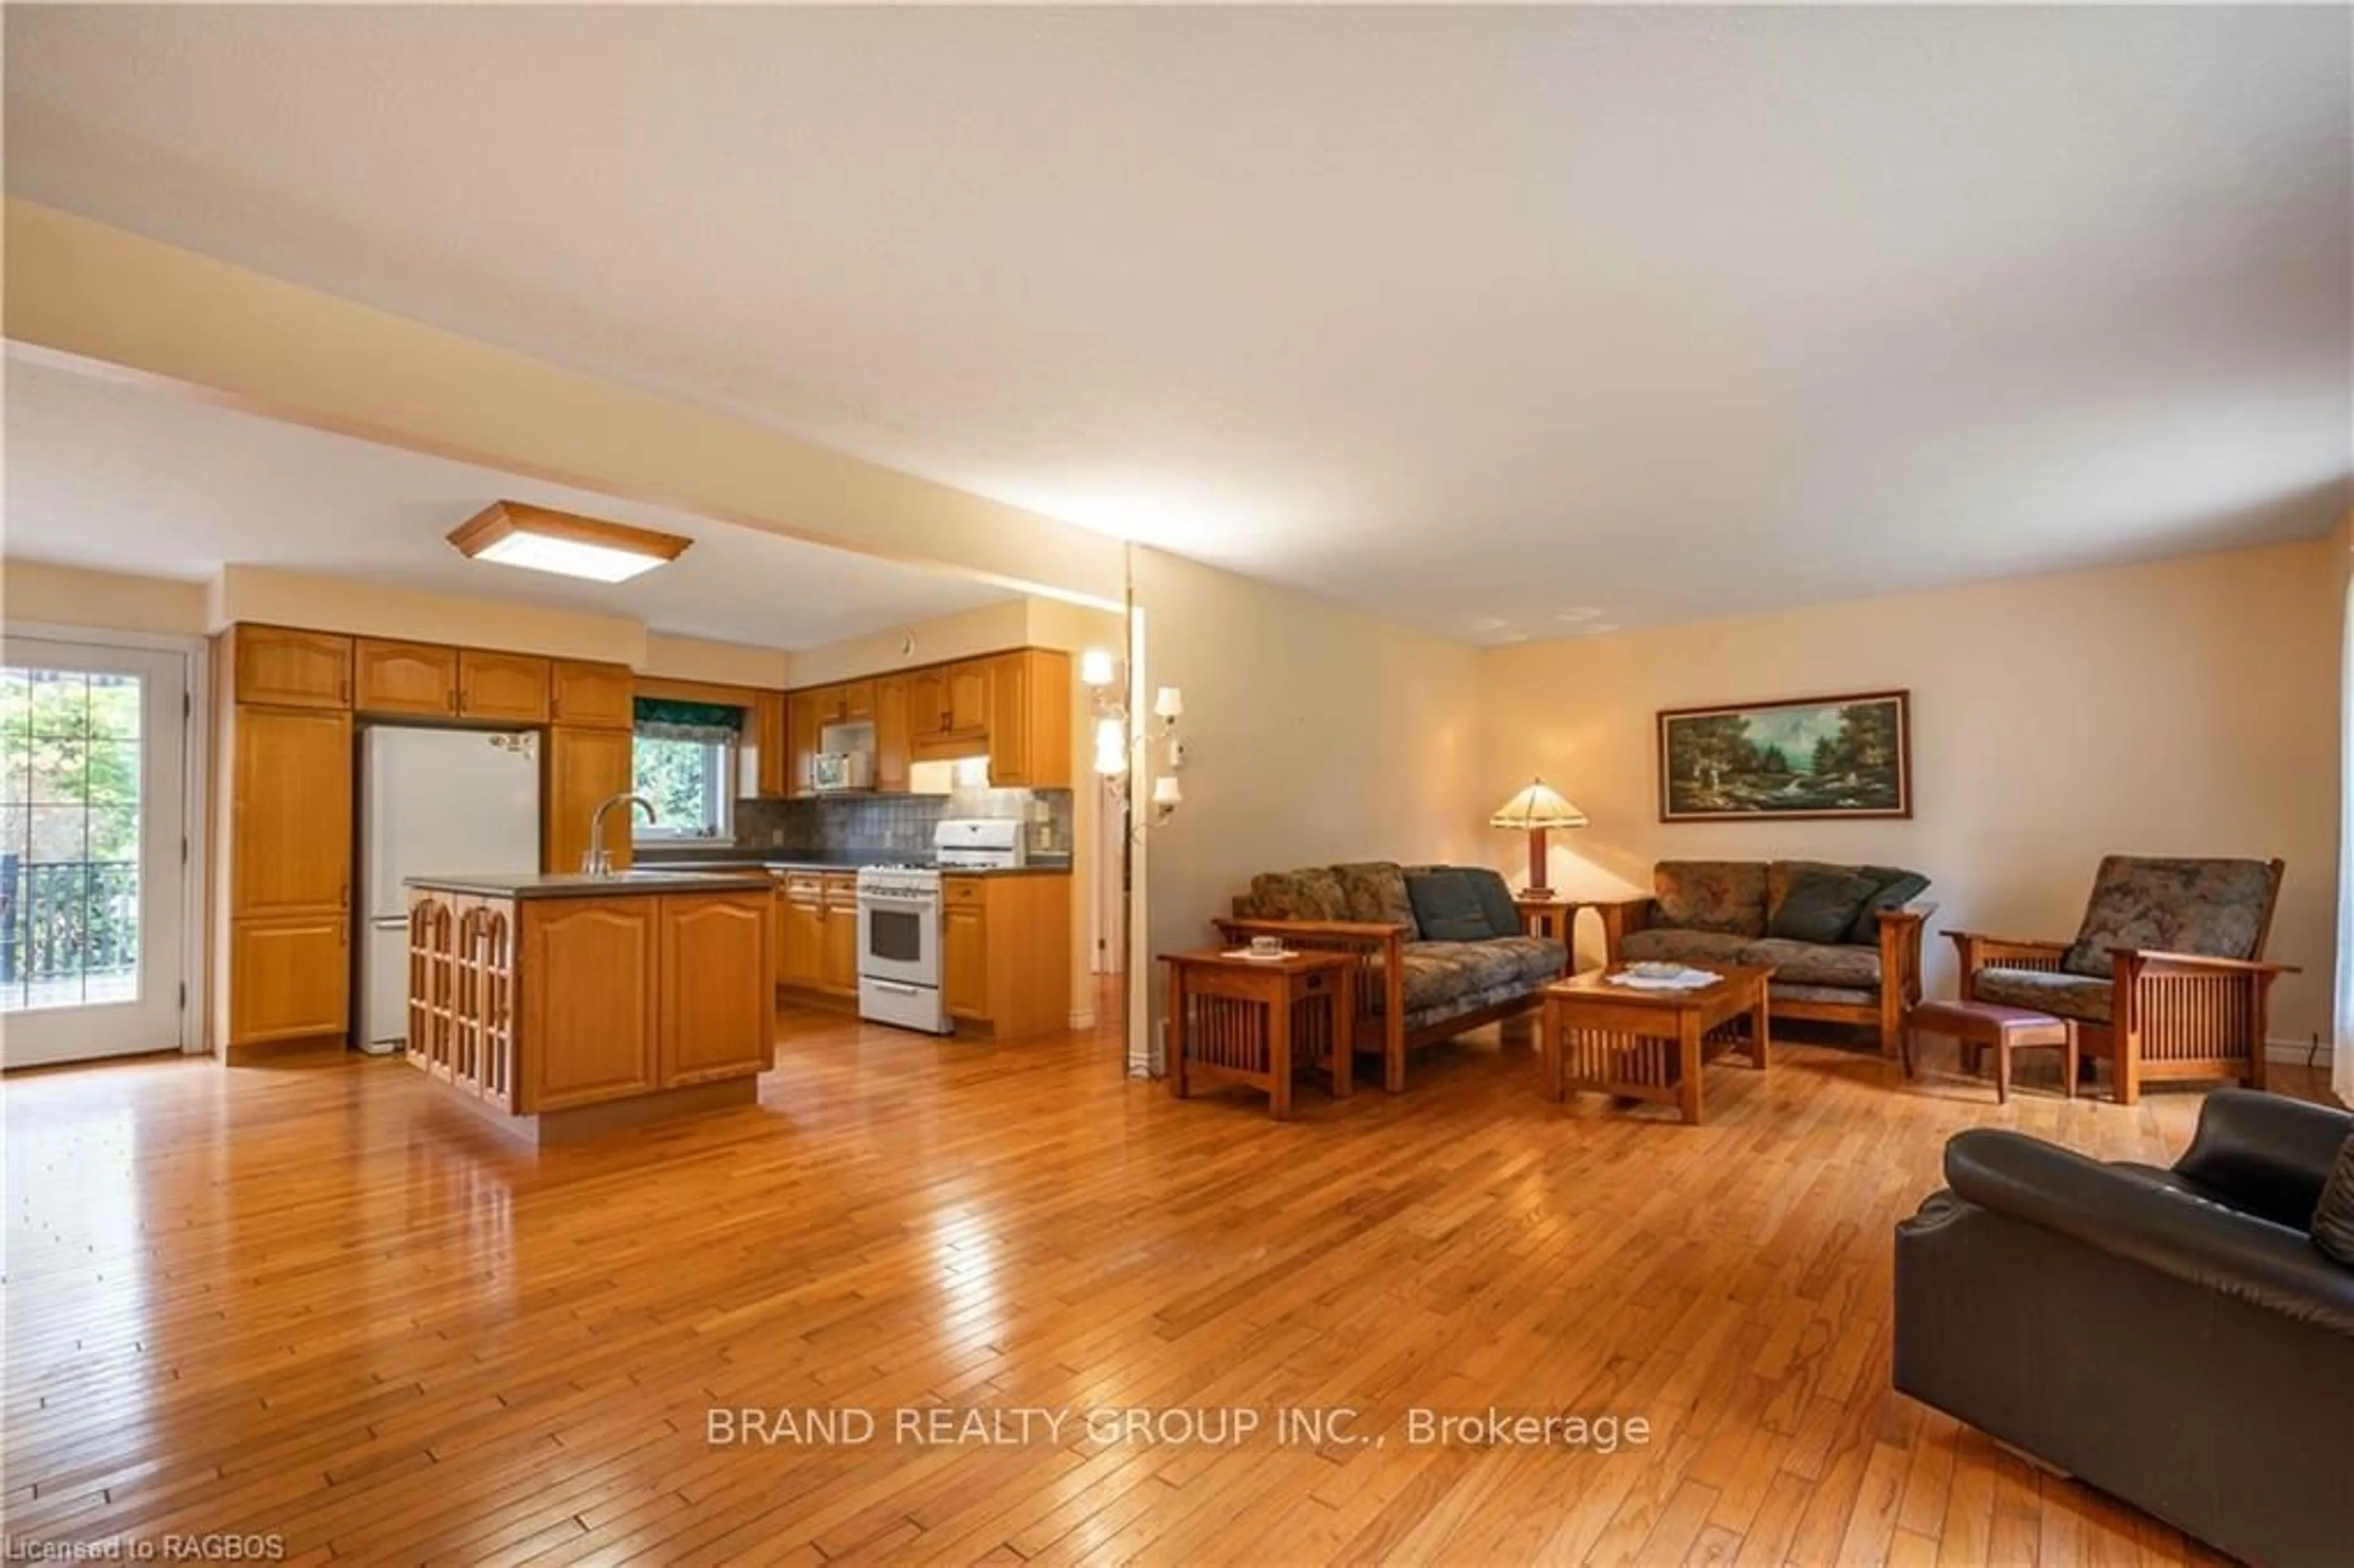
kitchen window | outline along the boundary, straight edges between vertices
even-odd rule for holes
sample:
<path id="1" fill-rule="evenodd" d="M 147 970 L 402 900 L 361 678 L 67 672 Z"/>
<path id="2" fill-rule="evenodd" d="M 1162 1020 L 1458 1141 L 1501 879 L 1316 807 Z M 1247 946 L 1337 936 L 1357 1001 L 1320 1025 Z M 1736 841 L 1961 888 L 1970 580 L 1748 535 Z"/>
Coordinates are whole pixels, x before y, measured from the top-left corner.
<path id="1" fill-rule="evenodd" d="M 633 833 L 639 841 L 733 837 L 732 812 L 743 710 L 718 705 L 641 698 L 637 701 L 633 757 L 633 789 L 653 804 L 659 819 L 654 824 L 638 823 Z"/>

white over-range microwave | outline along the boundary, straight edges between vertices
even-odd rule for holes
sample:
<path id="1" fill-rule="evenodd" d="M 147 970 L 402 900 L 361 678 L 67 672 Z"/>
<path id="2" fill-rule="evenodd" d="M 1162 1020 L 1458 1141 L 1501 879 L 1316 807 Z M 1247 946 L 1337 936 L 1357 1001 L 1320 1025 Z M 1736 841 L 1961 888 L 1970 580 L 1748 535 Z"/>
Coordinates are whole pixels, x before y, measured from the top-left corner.
<path id="1" fill-rule="evenodd" d="M 840 792 L 865 790 L 873 788 L 875 730 L 870 723 L 830 724 L 821 731 L 811 769 L 811 788 L 818 792 Z"/>
<path id="2" fill-rule="evenodd" d="M 873 758 L 871 753 L 861 751 L 820 752 L 813 757 L 811 766 L 811 783 L 814 790 L 821 793 L 864 790 L 873 788 Z"/>

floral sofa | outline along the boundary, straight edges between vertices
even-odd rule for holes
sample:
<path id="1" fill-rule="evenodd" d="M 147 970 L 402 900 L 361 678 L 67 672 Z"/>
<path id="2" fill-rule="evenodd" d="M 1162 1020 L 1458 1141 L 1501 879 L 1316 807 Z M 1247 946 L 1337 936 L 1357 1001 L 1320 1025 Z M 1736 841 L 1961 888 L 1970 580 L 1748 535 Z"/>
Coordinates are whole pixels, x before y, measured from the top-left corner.
<path id="1" fill-rule="evenodd" d="M 1500 875 L 1482 868 L 1409 867 L 1385 861 L 1304 868 L 1257 875 L 1248 893 L 1234 899 L 1232 916 L 1215 922 L 1229 941 L 1241 941 L 1258 935 L 1278 935 L 1293 947 L 1355 952 L 1360 958 L 1355 1049 L 1383 1055 L 1386 1090 L 1403 1091 L 1408 1052 L 1538 1005 L 1543 988 L 1565 971 L 1569 956 L 1564 942 L 1524 935 Z M 1425 937 L 1408 890 L 1408 875 L 1451 870 L 1479 881 L 1492 916 L 1484 936 L 1440 940 Z M 1510 917 L 1509 934 L 1495 934 Z"/>
<path id="2" fill-rule="evenodd" d="M 1808 862 L 1667 861 L 1655 866 L 1653 897 L 1601 906 L 1608 963 L 1671 959 L 1703 967 L 1712 962 L 1774 966 L 1769 999 L 1775 1014 L 1874 1027 L 1884 1055 L 1897 1054 L 1904 1012 L 1919 999 L 1922 926 L 1936 906 L 1917 901 L 1929 878 L 1900 868 Z"/>

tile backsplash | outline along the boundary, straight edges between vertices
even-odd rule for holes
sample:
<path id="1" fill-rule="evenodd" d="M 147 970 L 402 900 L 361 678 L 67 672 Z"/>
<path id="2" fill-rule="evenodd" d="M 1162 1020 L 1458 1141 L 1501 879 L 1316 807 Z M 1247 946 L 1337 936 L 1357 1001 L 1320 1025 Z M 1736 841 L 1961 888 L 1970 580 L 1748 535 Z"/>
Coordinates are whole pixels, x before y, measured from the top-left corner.
<path id="1" fill-rule="evenodd" d="M 787 800 L 748 799 L 737 802 L 735 840 L 740 847 L 809 852 L 884 852 L 924 859 L 931 855 L 933 827 L 944 817 L 1024 820 L 1029 823 L 1028 851 L 1033 854 L 1069 854 L 1073 844 L 1072 791 L 1066 789 L 960 788 L 946 795 L 849 795 Z"/>

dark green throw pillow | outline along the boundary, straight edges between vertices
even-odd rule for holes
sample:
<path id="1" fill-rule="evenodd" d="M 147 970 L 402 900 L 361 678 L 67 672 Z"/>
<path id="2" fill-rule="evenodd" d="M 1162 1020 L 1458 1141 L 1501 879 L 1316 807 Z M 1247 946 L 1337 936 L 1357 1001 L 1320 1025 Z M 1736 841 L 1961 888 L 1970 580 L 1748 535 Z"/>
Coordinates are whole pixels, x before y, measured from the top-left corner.
<path id="1" fill-rule="evenodd" d="M 1900 869 L 1870 867 L 1861 868 L 1863 874 L 1875 879 L 1881 885 L 1856 915 L 1844 939 L 1847 943 L 1877 946 L 1880 940 L 1880 924 L 1876 916 L 1881 909 L 1900 907 L 1913 901 L 1931 885 L 1929 877 Z"/>
<path id="2" fill-rule="evenodd" d="M 1879 885 L 1869 877 L 1830 868 L 1808 868 L 1793 872 L 1781 905 L 1773 914 L 1766 934 L 1771 938 L 1827 945 L 1840 944 L 1857 915 L 1877 892 Z"/>
<path id="3" fill-rule="evenodd" d="M 1460 872 L 1470 883 L 1486 917 L 1490 938 L 1511 938 L 1523 935 L 1524 927 L 1521 915 L 1503 875 L 1491 869 L 1481 867 L 1465 867 Z"/>
<path id="4" fill-rule="evenodd" d="M 2312 1238 L 2316 1246 L 2327 1255 L 2343 1264 L 2354 1266 L 2354 1136 L 2350 1136 L 2341 1147 L 2317 1208 L 2312 1224 Z"/>
<path id="5" fill-rule="evenodd" d="M 1426 941 L 1474 941 L 1486 939 L 1490 934 L 1488 918 L 1470 879 L 1458 869 L 1444 868 L 1406 874 L 1406 889 L 1420 938 Z"/>

